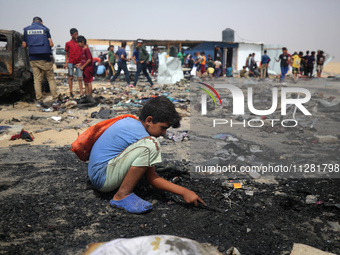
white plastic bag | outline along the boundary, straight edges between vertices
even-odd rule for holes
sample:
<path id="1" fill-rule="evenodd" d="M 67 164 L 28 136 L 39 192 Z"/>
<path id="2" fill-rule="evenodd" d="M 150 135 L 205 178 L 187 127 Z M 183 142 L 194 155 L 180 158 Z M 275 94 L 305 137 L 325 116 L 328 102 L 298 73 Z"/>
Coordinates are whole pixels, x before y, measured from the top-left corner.
<path id="1" fill-rule="evenodd" d="M 90 253 L 84 253 L 90 255 L 106 255 L 110 254 L 121 255 L 135 255 L 139 254 L 148 255 L 182 255 L 186 254 L 205 255 L 221 255 L 216 248 L 210 245 L 205 244 L 201 244 L 193 240 L 169 235 L 154 235 L 150 236 L 144 236 L 127 239 L 117 239 L 103 244 Z"/>
<path id="2" fill-rule="evenodd" d="M 194 66 L 191 71 L 190 74 L 190 75 L 195 76 L 196 76 L 197 68 L 198 67 Z"/>

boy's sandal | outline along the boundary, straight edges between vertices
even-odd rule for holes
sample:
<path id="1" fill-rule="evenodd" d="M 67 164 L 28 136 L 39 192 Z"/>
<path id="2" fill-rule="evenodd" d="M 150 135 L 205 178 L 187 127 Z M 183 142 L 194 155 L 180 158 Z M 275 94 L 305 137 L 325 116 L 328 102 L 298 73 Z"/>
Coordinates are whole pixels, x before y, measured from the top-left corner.
<path id="1" fill-rule="evenodd" d="M 144 213 L 151 210 L 152 208 L 152 204 L 142 199 L 133 193 L 130 194 L 130 195 L 118 201 L 111 199 L 109 204 L 113 207 L 115 207 L 126 210 L 128 212 L 137 214 Z"/>

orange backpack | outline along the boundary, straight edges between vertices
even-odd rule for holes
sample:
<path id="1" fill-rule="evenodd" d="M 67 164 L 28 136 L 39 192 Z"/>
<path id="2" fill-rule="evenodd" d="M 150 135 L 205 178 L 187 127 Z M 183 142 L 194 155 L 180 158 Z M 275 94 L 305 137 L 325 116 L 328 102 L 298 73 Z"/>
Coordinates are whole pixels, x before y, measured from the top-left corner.
<path id="1" fill-rule="evenodd" d="M 125 114 L 114 118 L 102 121 L 88 128 L 85 132 L 78 136 L 78 137 L 72 144 L 71 152 L 72 150 L 78 156 L 80 160 L 85 161 L 89 160 L 89 156 L 92 148 L 97 139 L 101 136 L 104 131 L 117 121 L 127 117 L 138 119 L 134 116 L 129 114 Z"/>

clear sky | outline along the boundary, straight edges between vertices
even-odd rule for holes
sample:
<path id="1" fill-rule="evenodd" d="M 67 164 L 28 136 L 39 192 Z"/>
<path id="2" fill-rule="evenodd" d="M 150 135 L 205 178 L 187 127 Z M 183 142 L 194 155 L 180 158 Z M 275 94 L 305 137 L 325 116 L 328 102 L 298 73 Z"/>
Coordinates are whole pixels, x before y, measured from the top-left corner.
<path id="1" fill-rule="evenodd" d="M 30 25 L 34 16 L 39 16 L 44 20 L 44 25 L 50 28 L 54 43 L 64 45 L 70 38 L 69 29 L 73 27 L 77 28 L 80 34 L 91 39 L 122 39 L 131 40 L 139 38 L 151 39 L 188 40 L 222 40 L 222 29 L 231 28 L 236 32 L 235 40 L 249 42 L 263 42 L 267 44 L 281 44 L 287 47 L 289 52 L 321 49 L 336 57 L 332 62 L 340 62 L 340 28 L 340 0 L 232 0 L 196 0 L 192 1 L 180 0 L 165 1 L 146 0 L 142 1 L 130 0 L 125 1 L 107 0 L 82 0 L 57 0 L 32 0 L 28 1 L 16 0 L 0 0 L 0 29 L 10 29 L 22 32 L 24 27 Z"/>

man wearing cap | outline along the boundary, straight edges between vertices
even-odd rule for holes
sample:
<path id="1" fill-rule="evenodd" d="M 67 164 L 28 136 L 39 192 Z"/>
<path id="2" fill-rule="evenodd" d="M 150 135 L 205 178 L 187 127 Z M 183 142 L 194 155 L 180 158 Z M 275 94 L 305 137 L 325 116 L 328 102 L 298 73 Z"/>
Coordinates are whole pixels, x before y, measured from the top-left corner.
<path id="1" fill-rule="evenodd" d="M 137 64 L 137 70 L 135 76 L 134 84 L 132 84 L 136 87 L 139 76 L 139 75 L 142 70 L 145 76 L 148 80 L 151 86 L 153 86 L 153 83 L 147 71 L 147 63 L 149 59 L 149 54 L 146 49 L 145 45 L 143 45 L 143 42 L 140 38 L 139 40 L 138 38 L 136 47 L 139 48 L 139 58 Z"/>
<path id="2" fill-rule="evenodd" d="M 56 89 L 56 85 L 53 68 L 53 63 L 51 57 L 51 49 L 53 46 L 53 42 L 51 38 L 50 31 L 48 28 L 43 25 L 43 20 L 39 17 L 33 17 L 33 23 L 29 26 L 24 28 L 24 33 L 22 45 L 24 48 L 28 47 L 30 62 L 33 71 L 34 81 L 34 85 L 37 103 L 37 107 L 43 107 L 42 96 L 42 86 L 41 84 L 44 73 L 49 83 L 50 90 L 52 94 L 53 101 L 52 105 L 57 105 L 57 101 L 58 97 Z"/>

